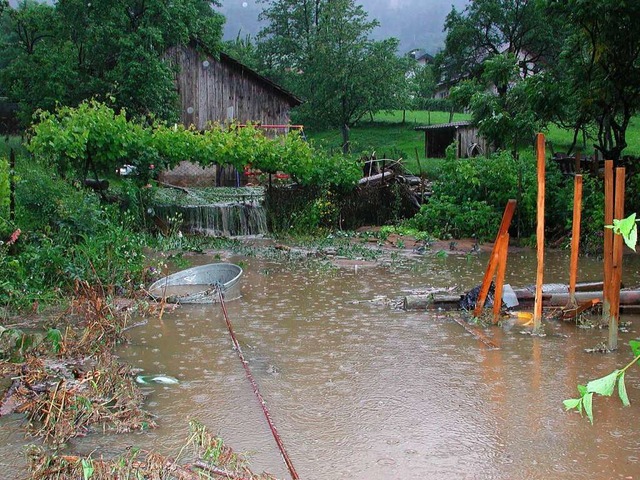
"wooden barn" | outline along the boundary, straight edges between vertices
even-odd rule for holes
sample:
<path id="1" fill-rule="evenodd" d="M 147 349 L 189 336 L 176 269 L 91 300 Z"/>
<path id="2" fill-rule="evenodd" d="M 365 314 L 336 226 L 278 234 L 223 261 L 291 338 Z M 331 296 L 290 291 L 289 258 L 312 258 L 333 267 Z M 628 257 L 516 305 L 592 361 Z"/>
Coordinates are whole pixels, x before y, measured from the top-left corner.
<path id="1" fill-rule="evenodd" d="M 288 125 L 290 121 L 290 110 L 301 103 L 297 97 L 263 76 L 224 53 L 220 53 L 219 58 L 202 53 L 192 45 L 171 47 L 165 57 L 176 69 L 176 87 L 180 102 L 180 119 L 182 124 L 202 130 L 212 123 L 259 123 L 263 125 Z M 240 186 L 245 184 L 247 179 L 232 167 L 221 167 L 214 165 L 204 168 L 185 161 L 173 169 L 159 174 L 159 180 L 173 185 L 188 186 Z"/>
<path id="2" fill-rule="evenodd" d="M 242 123 L 252 122 L 254 123 L 286 125 L 290 122 L 290 109 L 302 103 L 297 97 L 263 76 L 224 53 L 220 53 L 219 59 L 200 52 L 192 45 L 172 47 L 167 53 L 167 57 L 171 63 L 177 67 L 176 84 L 180 100 L 181 122 L 187 126 L 192 125 L 199 129 L 203 129 L 211 122 L 227 122 L 236 121 Z"/>
<path id="3" fill-rule="evenodd" d="M 490 151 L 490 146 L 484 137 L 480 136 L 477 127 L 473 125 L 468 121 L 463 121 L 451 123 L 416 127 L 415 130 L 420 131 L 424 131 L 425 137 L 425 156 L 428 158 L 445 158 L 446 154 L 446 150 L 452 143 L 457 142 L 456 154 L 456 158 L 463 158 L 474 157 L 480 155 L 484 155 Z"/>

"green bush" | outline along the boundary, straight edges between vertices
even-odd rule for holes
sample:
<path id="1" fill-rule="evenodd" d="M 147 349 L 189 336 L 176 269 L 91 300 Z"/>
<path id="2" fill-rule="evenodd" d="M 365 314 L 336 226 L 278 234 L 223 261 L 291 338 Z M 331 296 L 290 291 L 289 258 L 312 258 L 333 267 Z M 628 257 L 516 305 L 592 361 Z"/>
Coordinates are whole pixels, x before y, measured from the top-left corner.
<path id="1" fill-rule="evenodd" d="M 16 221 L 24 232 L 47 232 L 63 235 L 74 235 L 91 234 L 103 228 L 104 222 L 99 196 L 86 189 L 76 187 L 68 182 L 64 181 L 48 170 L 33 162 L 31 168 L 22 172 L 16 186 Z"/>
<path id="2" fill-rule="evenodd" d="M 303 185 L 332 185 L 340 187 L 354 185 L 360 174 L 357 162 L 342 156 L 327 157 L 316 150 L 296 132 L 273 138 L 267 137 L 262 130 L 250 125 L 241 127 L 234 125 L 227 126 L 213 125 L 204 132 L 177 126 L 170 127 L 161 123 L 148 126 L 127 120 L 125 112 L 116 113 L 106 105 L 96 101 L 88 101 L 75 108 L 62 107 L 54 113 L 41 112 L 38 123 L 34 126 L 29 149 L 37 158 L 50 162 L 63 177 L 85 177 L 90 162 L 100 175 L 111 174 L 124 163 L 136 166 L 140 183 L 145 184 L 153 172 L 161 168 L 170 168 L 185 159 L 204 166 L 215 163 L 221 165 L 230 164 L 240 170 L 248 165 L 265 172 L 274 173 L 280 171 L 290 174 L 294 180 Z"/>
<path id="3" fill-rule="evenodd" d="M 482 157 L 471 159 L 448 159 L 441 168 L 440 175 L 433 188 L 433 194 L 429 201 L 409 223 L 439 237 L 464 237 L 495 238 L 503 211 L 509 199 L 515 199 L 518 203 L 513 227 L 522 238 L 535 234 L 537 205 L 537 170 L 535 157 L 530 154 L 514 158 L 509 152 L 501 152 L 486 158 Z M 548 162 L 546 169 L 546 225 L 548 229 L 558 235 L 570 228 L 573 192 L 573 184 L 568 177 L 563 175 L 553 162 Z M 590 204 L 584 211 L 595 212 L 595 205 Z"/>
<path id="4" fill-rule="evenodd" d="M 453 197 L 445 195 L 432 198 L 428 203 L 422 206 L 418 214 L 404 223 L 405 227 L 414 228 L 441 239 L 468 237 L 473 237 L 484 240 L 495 236 L 501 217 L 499 213 L 485 201 L 469 200 L 462 204 L 457 203 Z"/>

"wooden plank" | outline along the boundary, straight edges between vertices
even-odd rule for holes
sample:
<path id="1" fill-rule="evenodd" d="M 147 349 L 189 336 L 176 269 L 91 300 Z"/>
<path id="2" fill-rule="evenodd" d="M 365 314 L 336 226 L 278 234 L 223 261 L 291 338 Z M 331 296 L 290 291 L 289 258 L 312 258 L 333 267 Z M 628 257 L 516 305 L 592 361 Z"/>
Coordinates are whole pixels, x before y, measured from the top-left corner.
<path id="1" fill-rule="evenodd" d="M 613 231 L 608 228 L 604 228 L 604 239 L 603 264 L 604 270 L 603 274 L 604 284 L 604 296 L 602 310 L 602 325 L 608 325 L 611 312 L 611 304 L 610 291 L 613 254 Z M 613 188 L 614 182 L 614 178 L 613 161 L 606 159 L 604 171 L 604 188 L 605 194 L 604 217 L 604 224 L 609 225 L 613 224 L 614 206 Z"/>
<path id="2" fill-rule="evenodd" d="M 608 350 L 617 350 L 618 342 L 619 309 L 620 297 L 620 287 L 622 271 L 623 249 L 623 239 L 621 235 L 615 235 L 613 240 L 612 259 L 611 281 L 610 292 L 610 310 L 609 327 Z M 615 174 L 615 188 L 614 217 L 619 220 L 624 218 L 625 177 L 625 167 L 617 167 Z"/>
<path id="3" fill-rule="evenodd" d="M 501 247 L 500 243 L 508 233 L 509 226 L 510 226 L 517 203 L 515 199 L 510 199 L 506 205 L 496 239 L 493 246 L 489 262 L 482 283 L 481 288 L 473 315 L 477 317 L 481 312 L 485 302 L 490 287 L 491 281 L 495 272 L 499 258 L 498 254 Z"/>
<path id="4" fill-rule="evenodd" d="M 501 247 L 499 253 L 499 257 L 496 277 L 493 310 L 493 324 L 497 323 L 499 320 L 502 307 L 502 299 L 508 252 L 509 239 L 509 235 L 507 232 L 501 242 Z"/>
<path id="5" fill-rule="evenodd" d="M 537 181 L 538 185 L 537 204 L 537 228 L 536 232 L 537 242 L 537 264 L 536 287 L 536 296 L 533 315 L 533 328 L 534 332 L 538 332 L 541 328 L 542 310 L 542 291 L 544 268 L 544 233 L 545 193 L 545 137 L 540 132 L 537 136 Z"/>
<path id="6" fill-rule="evenodd" d="M 579 250 L 581 229 L 581 216 L 583 179 L 582 175 L 575 175 L 574 180 L 574 201 L 572 227 L 571 253 L 570 268 L 570 280 L 569 287 L 570 299 L 567 308 L 576 307 L 575 295 L 577 279 L 577 274 Z"/>

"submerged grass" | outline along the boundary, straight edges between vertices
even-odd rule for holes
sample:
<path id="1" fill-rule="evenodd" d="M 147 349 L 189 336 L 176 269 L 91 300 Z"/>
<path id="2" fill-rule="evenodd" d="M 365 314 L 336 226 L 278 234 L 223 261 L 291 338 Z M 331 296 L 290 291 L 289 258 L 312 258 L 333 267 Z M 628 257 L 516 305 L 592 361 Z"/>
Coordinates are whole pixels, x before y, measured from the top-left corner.
<path id="1" fill-rule="evenodd" d="M 199 422 L 191 420 L 189 436 L 182 449 L 175 458 L 154 452 L 133 448 L 116 457 L 106 458 L 92 455 L 86 456 L 67 455 L 48 451 L 44 448 L 32 446 L 29 452 L 29 461 L 33 480 L 42 480 L 54 478 L 60 480 L 74 480 L 79 478 L 97 480 L 128 479 L 168 479 L 187 480 L 224 478 L 234 480 L 277 480 L 272 476 L 265 473 L 257 475 L 250 470 L 246 457 L 236 453 L 218 437 L 213 435 Z M 188 451 L 189 458 L 181 463 L 180 458 Z"/>
<path id="2" fill-rule="evenodd" d="M 129 328 L 130 310 L 115 307 L 100 286 L 94 287 L 78 282 L 76 294 L 68 309 L 55 320 L 56 328 L 40 328 L 47 333 L 35 337 L 32 332 L 22 332 L 2 327 L 0 337 L 6 340 L 0 347 L 0 375 L 12 377 L 13 383 L 0 400 L 0 414 L 22 413 L 27 417 L 26 430 L 29 435 L 40 440 L 38 445 L 29 448 L 29 466 L 32 479 L 51 479 L 68 480 L 81 478 L 97 480 L 119 478 L 193 480 L 203 478 L 270 480 L 275 478 L 268 474 L 256 475 L 250 471 L 246 457 L 237 454 L 218 437 L 212 435 L 197 421 L 191 421 L 188 440 L 175 459 L 159 453 L 130 448 L 117 458 L 105 458 L 96 454 L 81 456 L 65 453 L 68 441 L 74 437 L 101 432 L 120 433 L 153 428 L 156 424 L 150 414 L 143 409 L 143 396 L 135 381 L 131 367 L 117 361 L 111 352 L 116 344 L 125 340 L 123 334 Z M 177 461 L 183 455 L 188 458 L 183 464 Z M 154 311 L 151 304 L 147 311 Z"/>

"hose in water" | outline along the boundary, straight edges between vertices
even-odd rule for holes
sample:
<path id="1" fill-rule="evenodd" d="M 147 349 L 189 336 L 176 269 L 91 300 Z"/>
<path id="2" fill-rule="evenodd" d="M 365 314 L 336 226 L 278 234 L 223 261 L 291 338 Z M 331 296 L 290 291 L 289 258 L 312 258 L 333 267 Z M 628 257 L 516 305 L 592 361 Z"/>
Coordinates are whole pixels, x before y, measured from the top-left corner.
<path id="1" fill-rule="evenodd" d="M 299 480 L 299 477 L 289 457 L 279 434 L 273 422 L 263 397 L 260 392 L 257 384 L 248 366 L 236 337 L 226 309 L 222 288 L 218 287 L 219 298 L 224 318 L 235 348 L 241 361 L 247 377 L 261 406 L 266 419 L 276 443 L 282 455 L 293 480 Z"/>

